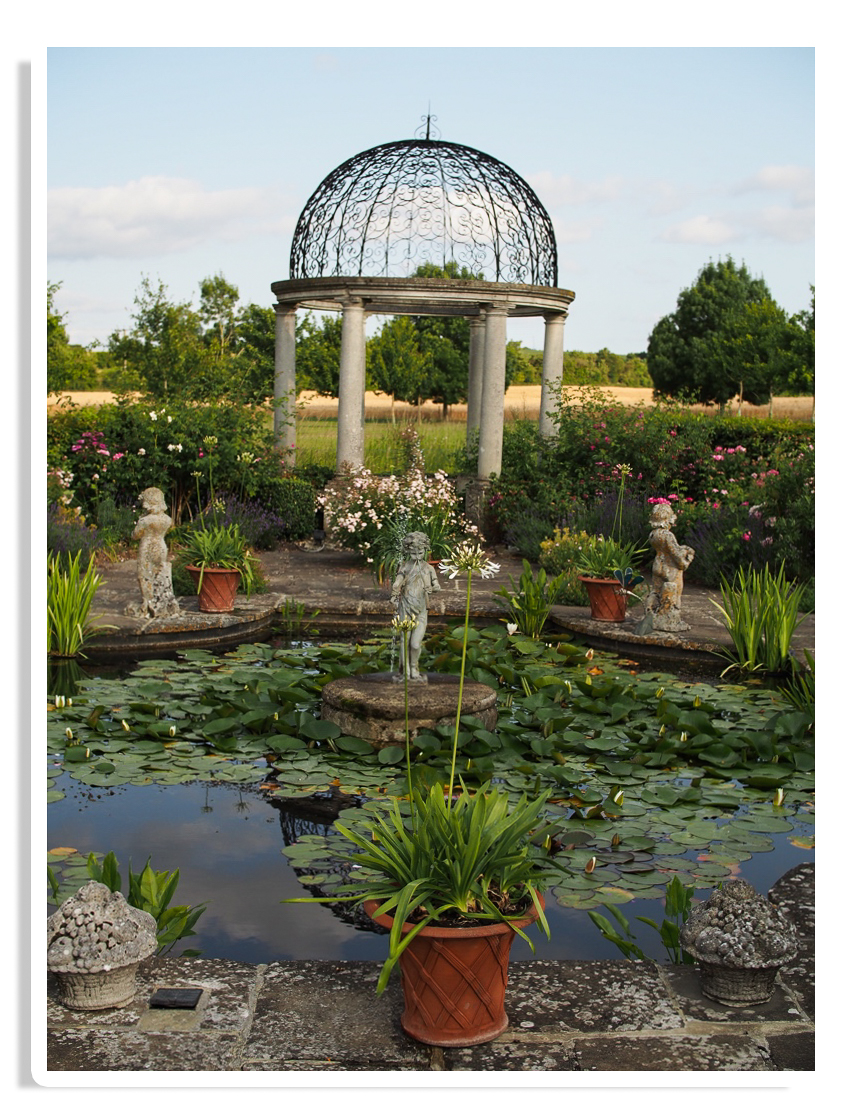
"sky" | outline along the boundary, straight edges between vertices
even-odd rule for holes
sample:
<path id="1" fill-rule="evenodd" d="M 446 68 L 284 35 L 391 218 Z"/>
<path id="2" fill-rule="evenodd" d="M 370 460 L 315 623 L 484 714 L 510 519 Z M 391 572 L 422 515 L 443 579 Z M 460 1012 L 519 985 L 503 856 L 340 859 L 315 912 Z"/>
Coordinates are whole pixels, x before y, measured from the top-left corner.
<path id="1" fill-rule="evenodd" d="M 442 139 L 480 149 L 508 165 L 532 186 L 553 221 L 559 251 L 559 286 L 576 292 L 565 327 L 565 349 L 644 352 L 651 330 L 708 261 L 730 256 L 764 281 L 788 315 L 808 307 L 814 274 L 814 48 L 802 47 L 528 47 L 448 48 L 70 47 L 47 50 L 47 279 L 62 285 L 56 300 L 73 343 L 105 342 L 114 329 L 128 328 L 142 277 L 163 281 L 172 300 L 198 302 L 200 280 L 219 273 L 239 288 L 241 303 L 272 304 L 271 282 L 289 278 L 290 245 L 303 204 L 329 172 L 359 151 L 416 135 L 429 108 Z M 509 321 L 507 337 L 540 349 L 544 322 L 536 318 Z"/>

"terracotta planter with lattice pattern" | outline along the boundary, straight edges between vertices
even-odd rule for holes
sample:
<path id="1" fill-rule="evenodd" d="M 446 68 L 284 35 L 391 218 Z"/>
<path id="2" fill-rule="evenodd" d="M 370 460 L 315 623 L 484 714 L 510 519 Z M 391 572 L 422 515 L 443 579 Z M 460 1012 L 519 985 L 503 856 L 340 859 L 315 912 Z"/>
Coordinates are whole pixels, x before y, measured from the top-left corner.
<path id="1" fill-rule="evenodd" d="M 504 1001 L 508 977 L 509 952 L 516 932 L 505 923 L 491 924 L 478 921 L 473 925 L 461 928 L 424 928 L 404 951 L 399 960 L 404 1007 L 400 1022 L 406 1034 L 425 1044 L 446 1047 L 472 1046 L 493 1040 L 508 1027 Z M 388 929 L 393 925 L 389 915 L 375 916 L 379 902 L 366 902 L 365 909 L 369 916 Z M 511 922 L 522 929 L 535 921 L 538 912 L 533 908 L 522 917 Z M 404 924 L 404 932 L 408 934 L 414 925 Z"/>

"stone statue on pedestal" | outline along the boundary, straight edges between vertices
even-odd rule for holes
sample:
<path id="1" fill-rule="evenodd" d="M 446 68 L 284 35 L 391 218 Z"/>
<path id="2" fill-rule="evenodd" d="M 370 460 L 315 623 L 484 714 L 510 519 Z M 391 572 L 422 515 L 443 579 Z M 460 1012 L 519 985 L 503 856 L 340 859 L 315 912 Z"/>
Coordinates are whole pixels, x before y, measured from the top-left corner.
<path id="1" fill-rule="evenodd" d="M 429 538 L 423 532 L 412 532 L 404 537 L 402 548 L 405 557 L 396 572 L 392 587 L 391 602 L 396 608 L 396 628 L 402 633 L 400 673 L 396 678 L 403 682 L 406 673 L 408 681 L 427 683 L 427 677 L 419 672 L 418 665 L 422 643 L 427 626 L 430 595 L 441 590 L 436 570 L 423 559 L 429 548 Z"/>
<path id="2" fill-rule="evenodd" d="M 172 521 L 168 513 L 163 493 L 159 488 L 151 487 L 144 490 L 140 497 L 144 510 L 136 525 L 132 535 L 139 543 L 137 566 L 137 575 L 143 599 L 140 604 L 130 603 L 125 612 L 128 616 L 161 618 L 177 616 L 181 611 L 173 592 L 172 581 L 172 567 L 169 560 L 165 536 L 172 526 Z"/>
<path id="3" fill-rule="evenodd" d="M 652 588 L 644 603 L 645 615 L 634 631 L 642 636 L 650 631 L 673 632 L 687 631 L 691 627 L 681 618 L 680 606 L 683 583 L 683 572 L 690 566 L 695 554 L 694 549 L 679 544 L 671 529 L 676 520 L 673 509 L 668 503 L 654 505 L 650 518 L 651 533 L 648 540 L 656 553 L 652 568 Z"/>

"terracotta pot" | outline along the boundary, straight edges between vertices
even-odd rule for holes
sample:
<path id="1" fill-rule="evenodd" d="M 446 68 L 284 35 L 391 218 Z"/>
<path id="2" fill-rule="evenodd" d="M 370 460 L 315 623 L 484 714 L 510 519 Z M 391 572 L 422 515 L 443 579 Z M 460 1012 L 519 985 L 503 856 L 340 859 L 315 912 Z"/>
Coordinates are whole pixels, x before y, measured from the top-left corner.
<path id="1" fill-rule="evenodd" d="M 625 619 L 627 608 L 627 595 L 617 579 L 602 579 L 583 576 L 578 576 L 580 582 L 583 583 L 589 597 L 592 619 L 603 621 L 619 622 Z"/>
<path id="2" fill-rule="evenodd" d="M 241 575 L 240 571 L 221 568 L 203 568 L 203 581 L 200 582 L 201 569 L 191 566 L 186 566 L 197 586 L 200 581 L 199 600 L 199 611 L 204 612 L 229 612 L 233 610 Z"/>
<path id="3" fill-rule="evenodd" d="M 413 1038 L 428 1045 L 448 1047 L 470 1046 L 488 1042 L 500 1035 L 509 1025 L 504 1003 L 508 974 L 509 952 L 516 933 L 506 923 L 490 924 L 478 920 L 474 926 L 459 928 L 424 928 L 404 951 L 399 960 L 404 1006 L 401 1021 L 404 1031 Z M 389 915 L 374 916 L 380 902 L 365 902 L 366 913 L 387 929 L 393 925 Z M 522 917 L 511 922 L 520 929 L 535 921 L 537 914 L 534 906 Z M 404 932 L 408 933 L 414 925 L 404 924 Z"/>

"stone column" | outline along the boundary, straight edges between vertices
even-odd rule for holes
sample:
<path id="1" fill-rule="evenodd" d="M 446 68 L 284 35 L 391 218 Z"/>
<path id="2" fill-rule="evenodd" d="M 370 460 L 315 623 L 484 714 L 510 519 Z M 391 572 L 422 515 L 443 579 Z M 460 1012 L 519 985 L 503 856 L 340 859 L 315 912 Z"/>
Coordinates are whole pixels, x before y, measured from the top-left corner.
<path id="1" fill-rule="evenodd" d="M 549 437 L 558 433 L 558 421 L 554 416 L 547 413 L 557 413 L 561 400 L 561 393 L 563 370 L 564 340 L 564 326 L 567 315 L 563 313 L 549 313 L 544 316 L 545 326 L 539 428 L 539 432 L 542 437 Z"/>
<path id="2" fill-rule="evenodd" d="M 275 448 L 289 466 L 295 465 L 296 447 L 296 306 L 288 304 L 275 304 L 275 364 L 273 416 Z"/>
<path id="3" fill-rule="evenodd" d="M 343 302 L 342 337 L 340 359 L 340 375 L 338 405 L 336 467 L 340 473 L 348 465 L 359 467 L 364 464 L 364 404 L 365 382 L 365 314 L 362 299 L 354 298 Z"/>
<path id="4" fill-rule="evenodd" d="M 506 327 L 507 314 L 505 307 L 491 305 L 486 309 L 482 391 L 477 474 L 480 480 L 487 480 L 491 474 L 499 474 L 501 469 L 505 397 Z"/>
<path id="5" fill-rule="evenodd" d="M 468 399 L 466 429 L 468 439 L 472 430 L 479 428 L 481 412 L 483 371 L 485 339 L 485 319 L 483 315 L 470 319 L 470 340 L 468 386 Z"/>

